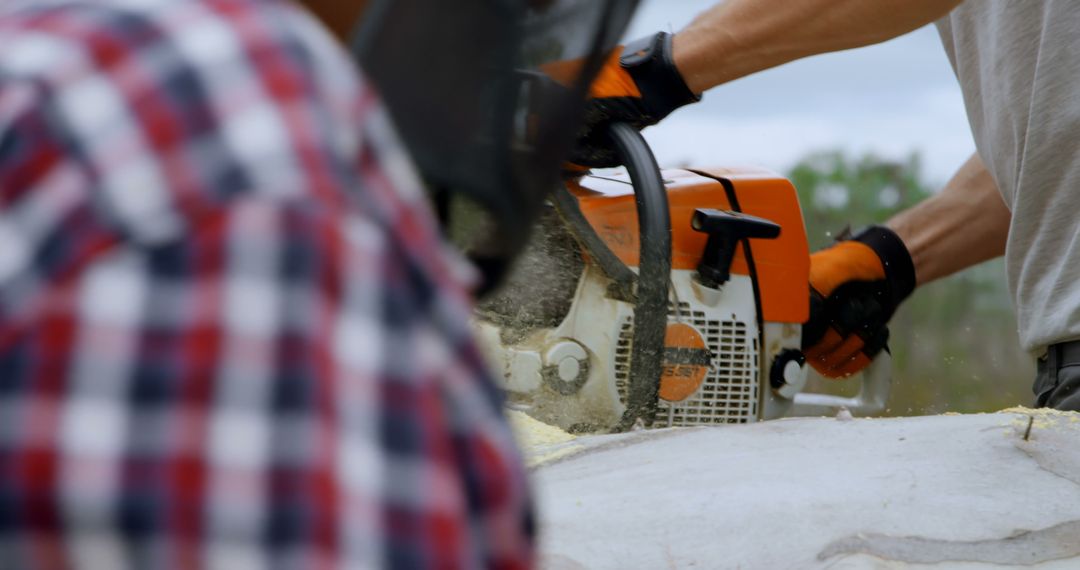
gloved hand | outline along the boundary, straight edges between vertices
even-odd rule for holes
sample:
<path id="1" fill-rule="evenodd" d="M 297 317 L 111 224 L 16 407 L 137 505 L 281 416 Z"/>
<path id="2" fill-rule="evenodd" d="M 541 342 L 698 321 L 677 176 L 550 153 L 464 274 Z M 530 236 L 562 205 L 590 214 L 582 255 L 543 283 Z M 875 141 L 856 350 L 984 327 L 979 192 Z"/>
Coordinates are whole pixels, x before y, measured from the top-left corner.
<path id="1" fill-rule="evenodd" d="M 887 324 L 898 306 L 913 291 L 916 282 L 914 266 L 909 252 L 899 237 L 887 227 L 871 226 L 854 237 L 811 255 L 810 281 L 811 289 L 811 313 L 809 322 L 803 328 L 802 346 L 808 362 L 823 376 L 840 379 L 862 371 L 886 345 L 889 333 Z"/>
<path id="2" fill-rule="evenodd" d="M 657 123 L 679 107 L 699 101 L 700 96 L 691 92 L 675 66 L 672 53 L 672 35 L 661 31 L 656 35 L 640 39 L 614 51 L 593 82 L 586 105 L 584 123 L 578 134 L 578 141 L 571 158 L 573 163 L 588 167 L 610 167 L 618 164 L 610 142 L 603 127 L 613 122 L 623 122 L 640 129 Z"/>

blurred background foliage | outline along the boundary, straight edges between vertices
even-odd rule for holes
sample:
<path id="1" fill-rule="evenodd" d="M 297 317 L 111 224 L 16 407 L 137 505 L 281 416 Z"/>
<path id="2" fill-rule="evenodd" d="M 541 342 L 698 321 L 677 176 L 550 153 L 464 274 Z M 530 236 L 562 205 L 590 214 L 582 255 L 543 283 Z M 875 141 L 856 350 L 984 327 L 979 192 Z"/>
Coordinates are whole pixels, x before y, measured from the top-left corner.
<path id="1" fill-rule="evenodd" d="M 893 390 L 887 415 L 898 416 L 957 412 L 966 413 L 993 411 L 1019 404 L 1030 405 L 1035 362 L 1019 347 L 1015 319 L 1006 285 L 1003 261 L 999 259 L 921 287 L 906 301 L 890 324 L 894 374 Z M 840 152 L 821 152 L 804 157 L 787 174 L 799 191 L 812 251 L 828 246 L 850 224 L 855 228 L 886 221 L 894 214 L 931 195 L 939 185 L 931 185 L 923 177 L 919 156 L 915 153 L 903 162 L 885 160 L 872 155 L 853 157 Z M 811 389 L 849 395 L 858 389 L 849 382 L 823 381 Z"/>

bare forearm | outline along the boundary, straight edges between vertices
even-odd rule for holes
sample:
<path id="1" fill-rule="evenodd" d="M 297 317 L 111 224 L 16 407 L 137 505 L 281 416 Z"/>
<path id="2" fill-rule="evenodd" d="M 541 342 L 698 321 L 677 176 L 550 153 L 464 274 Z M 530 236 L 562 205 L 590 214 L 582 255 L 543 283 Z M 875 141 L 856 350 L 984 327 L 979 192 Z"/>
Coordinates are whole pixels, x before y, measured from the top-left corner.
<path id="1" fill-rule="evenodd" d="M 921 285 L 1004 254 L 1011 215 L 1000 195 L 993 179 L 978 156 L 974 155 L 968 160 L 940 193 L 903 212 L 886 223 L 904 242 L 912 256 L 915 267 L 917 283 Z"/>
<path id="2" fill-rule="evenodd" d="M 948 13 L 961 0 L 727 0 L 700 16 L 674 38 L 674 53 L 676 64 L 691 90 L 698 93 L 725 82 L 807 56 L 873 44 L 907 33 Z"/>

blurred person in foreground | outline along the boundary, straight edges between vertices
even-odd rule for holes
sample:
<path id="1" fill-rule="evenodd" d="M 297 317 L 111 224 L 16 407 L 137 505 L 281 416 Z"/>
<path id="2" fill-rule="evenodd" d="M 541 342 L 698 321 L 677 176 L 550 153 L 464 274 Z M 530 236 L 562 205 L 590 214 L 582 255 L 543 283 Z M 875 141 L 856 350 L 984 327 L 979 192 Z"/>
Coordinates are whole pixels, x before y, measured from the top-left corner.
<path id="1" fill-rule="evenodd" d="M 374 95 L 336 41 L 304 9 L 284 0 L 25 0 L 0 4 L 0 434 L 0 568 L 370 568 L 374 567 L 521 568 L 531 564 L 532 526 L 524 473 L 493 386 L 469 335 L 466 268 L 441 243 L 418 181 Z"/>
<path id="2" fill-rule="evenodd" d="M 1080 224 L 1075 220 L 1080 209 L 1080 60 L 1074 56 L 1080 40 L 1080 13 L 1071 2 L 1056 0 L 801 0 L 729 0 L 711 8 L 678 34 L 661 33 L 629 44 L 609 61 L 596 83 L 574 162 L 588 166 L 611 166 L 611 151 L 597 127 L 612 121 L 629 122 L 641 128 L 657 123 L 679 107 L 697 102 L 704 90 L 799 58 L 881 42 L 935 21 L 962 88 L 978 152 L 963 165 L 942 192 L 895 217 L 884 226 L 874 226 L 811 257 L 812 311 L 802 339 L 809 362 L 822 374 L 840 379 L 861 370 L 886 346 L 888 321 L 900 303 L 918 286 L 1004 254 L 1023 347 L 1040 360 L 1034 388 L 1037 406 L 1080 411 Z"/>

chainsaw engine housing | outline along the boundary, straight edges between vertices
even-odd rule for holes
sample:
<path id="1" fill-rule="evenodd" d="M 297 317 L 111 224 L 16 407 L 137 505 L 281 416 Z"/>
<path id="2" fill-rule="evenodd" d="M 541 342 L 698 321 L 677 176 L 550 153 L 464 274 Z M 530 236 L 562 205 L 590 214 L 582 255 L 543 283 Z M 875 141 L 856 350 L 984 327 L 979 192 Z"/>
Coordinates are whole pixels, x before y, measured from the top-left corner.
<path id="1" fill-rule="evenodd" d="M 664 362 L 652 427 L 745 423 L 788 415 L 806 381 L 807 367 L 799 352 L 802 326 L 809 316 L 809 250 L 796 190 L 788 180 L 766 171 L 750 169 L 670 170 L 662 172 L 670 210 L 672 237 L 669 307 L 663 354 L 650 355 Z M 634 303 L 564 228 L 561 217 L 549 213 L 539 236 L 500 295 L 483 306 L 476 326 L 492 366 L 502 374 L 508 394 L 536 418 L 575 431 L 603 431 L 617 425 L 627 407 L 634 326 Z M 627 175 L 581 177 L 567 186 L 589 226 L 621 262 L 637 274 L 640 240 L 633 188 Z M 709 223 L 734 229 L 763 220 L 741 220 L 743 214 L 779 224 L 780 234 L 770 239 L 741 238 L 754 229 L 723 233 L 731 242 L 718 279 L 716 263 L 702 263 L 713 242 Z"/>

